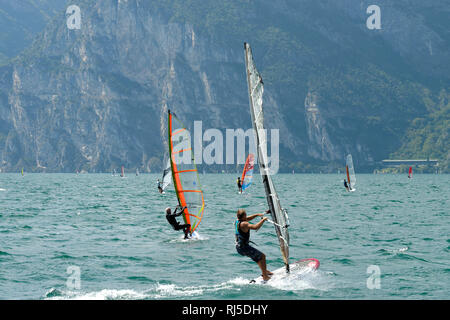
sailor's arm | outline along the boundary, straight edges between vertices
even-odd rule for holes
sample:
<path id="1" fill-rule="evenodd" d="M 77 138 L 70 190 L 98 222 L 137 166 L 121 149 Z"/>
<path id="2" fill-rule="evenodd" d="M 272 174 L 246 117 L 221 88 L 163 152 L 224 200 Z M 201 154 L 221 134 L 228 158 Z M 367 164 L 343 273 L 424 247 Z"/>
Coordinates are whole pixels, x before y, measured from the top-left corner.
<path id="1" fill-rule="evenodd" d="M 264 213 L 256 213 L 258 214 L 254 214 L 247 217 L 247 221 L 250 221 L 259 216 L 259 217 L 263 217 L 264 215 Z M 266 214 L 270 212 L 270 210 L 266 210 L 265 214 L 266 212 Z"/>
<path id="2" fill-rule="evenodd" d="M 177 207 L 174 213 L 175 216 L 181 216 L 183 213 L 186 208 L 187 210 L 187 207 L 186 206 L 182 207 L 181 206 L 177 206 Z M 177 211 L 179 208 L 180 210 L 180 211 L 178 214 Z"/>
<path id="3" fill-rule="evenodd" d="M 258 214 L 255 214 L 247 216 L 246 221 L 250 221 L 259 216 L 263 216 L 265 214 L 261 213 L 256 213 Z"/>
<path id="4" fill-rule="evenodd" d="M 248 222 L 248 229 L 255 230 L 255 231 L 259 230 L 264 223 L 264 222 L 269 218 L 265 217 L 261 219 L 258 223 L 254 224 L 249 224 Z"/>

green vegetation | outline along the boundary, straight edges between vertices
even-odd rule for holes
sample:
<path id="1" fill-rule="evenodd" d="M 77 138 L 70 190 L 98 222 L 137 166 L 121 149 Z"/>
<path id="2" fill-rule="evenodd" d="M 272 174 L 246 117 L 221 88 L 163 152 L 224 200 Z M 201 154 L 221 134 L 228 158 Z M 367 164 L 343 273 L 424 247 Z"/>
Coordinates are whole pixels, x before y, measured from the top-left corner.
<path id="1" fill-rule="evenodd" d="M 429 158 L 441 160 L 439 168 L 443 172 L 450 172 L 450 108 L 449 93 L 443 89 L 435 100 L 427 91 L 424 102 L 430 113 L 426 116 L 413 119 L 409 128 L 403 140 L 404 141 L 400 149 L 391 155 L 391 159 L 400 158 L 420 158 L 424 159 Z"/>

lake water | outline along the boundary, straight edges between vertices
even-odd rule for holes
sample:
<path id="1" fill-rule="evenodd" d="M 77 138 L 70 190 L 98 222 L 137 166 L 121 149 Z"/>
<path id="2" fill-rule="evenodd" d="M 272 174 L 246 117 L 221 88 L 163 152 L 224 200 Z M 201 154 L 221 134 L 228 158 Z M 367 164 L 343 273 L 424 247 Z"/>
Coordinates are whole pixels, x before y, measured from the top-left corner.
<path id="1" fill-rule="evenodd" d="M 130 174 L 124 178 L 101 174 L 0 174 L 0 299 L 448 299 L 450 290 L 450 182 L 450 175 L 415 175 L 412 180 L 403 175 L 358 175 L 357 192 L 347 193 L 343 186 L 344 175 L 282 174 L 273 177 L 282 205 L 288 209 L 290 220 L 290 254 L 292 262 L 302 258 L 318 258 L 321 263 L 319 271 L 264 285 L 249 284 L 249 280 L 258 276 L 261 272 L 254 262 L 237 254 L 234 242 L 234 222 L 237 208 L 245 208 L 249 214 L 266 211 L 267 205 L 261 180 L 257 175 L 247 194 L 239 195 L 235 183 L 238 174 L 212 174 L 200 175 L 206 202 L 204 218 L 198 229 L 199 239 L 184 241 L 180 232 L 173 231 L 165 219 L 164 208 L 178 205 L 172 185 L 166 194 L 160 195 L 156 189 L 156 180 L 161 175 L 143 174 L 137 176 Z M 251 238 L 266 255 L 269 269 L 274 270 L 283 266 L 279 248 L 273 225 L 267 223 L 257 232 L 252 232 Z"/>

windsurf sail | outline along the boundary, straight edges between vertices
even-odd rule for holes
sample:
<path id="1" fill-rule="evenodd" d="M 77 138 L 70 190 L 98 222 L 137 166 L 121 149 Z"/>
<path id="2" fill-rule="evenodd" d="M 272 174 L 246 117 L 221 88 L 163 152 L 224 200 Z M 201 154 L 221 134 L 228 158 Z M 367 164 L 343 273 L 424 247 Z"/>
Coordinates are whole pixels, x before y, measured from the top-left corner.
<path id="1" fill-rule="evenodd" d="M 121 177 L 124 177 L 124 166 L 122 166 L 121 169 Z"/>
<path id="2" fill-rule="evenodd" d="M 409 168 L 408 178 L 412 178 L 412 167 Z"/>
<path id="3" fill-rule="evenodd" d="M 346 167 L 348 183 L 350 190 L 351 190 L 355 189 L 356 183 L 356 177 L 353 162 L 351 154 L 348 154 L 346 158 Z"/>
<path id="4" fill-rule="evenodd" d="M 168 118 L 169 152 L 172 176 L 174 187 L 178 200 L 180 206 L 187 206 L 183 213 L 184 222 L 191 225 L 190 232 L 192 234 L 199 225 L 202 219 L 204 211 L 204 196 L 202 191 L 191 145 L 191 138 L 189 132 L 175 115 L 169 109 Z"/>
<path id="5" fill-rule="evenodd" d="M 268 165 L 267 148 L 267 141 L 266 132 L 264 129 L 264 120 L 262 104 L 263 104 L 263 98 L 264 85 L 261 76 L 257 70 L 254 62 L 251 49 L 249 43 L 244 43 L 247 80 L 249 97 L 250 110 L 254 132 L 259 166 L 261 175 L 272 220 L 279 242 L 280 248 L 287 273 L 289 270 L 289 236 L 288 229 L 289 223 L 287 211 L 283 209 L 271 178 Z"/>
<path id="6" fill-rule="evenodd" d="M 165 169 L 163 170 L 162 181 L 162 186 L 161 186 L 163 191 L 170 185 L 172 181 L 171 166 L 171 162 L 170 157 L 167 161 L 167 163 Z"/>
<path id="7" fill-rule="evenodd" d="M 251 185 L 253 177 L 254 161 L 254 156 L 253 154 L 249 154 L 246 160 L 246 161 L 242 174 L 242 179 L 241 177 L 242 185 L 242 191 L 244 191 Z"/>

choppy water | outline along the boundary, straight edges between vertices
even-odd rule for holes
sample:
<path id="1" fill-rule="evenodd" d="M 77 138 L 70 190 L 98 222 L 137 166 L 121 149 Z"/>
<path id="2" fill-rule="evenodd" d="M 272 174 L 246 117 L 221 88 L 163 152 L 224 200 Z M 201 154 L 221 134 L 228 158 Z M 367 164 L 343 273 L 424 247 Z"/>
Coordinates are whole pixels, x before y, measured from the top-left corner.
<path id="1" fill-rule="evenodd" d="M 450 236 L 449 219 L 450 175 L 415 175 L 411 181 L 404 175 L 358 175 L 357 192 L 346 193 L 342 185 L 343 175 L 276 175 L 274 181 L 283 204 L 290 212 L 291 260 L 315 256 L 321 263 L 319 271 L 306 276 L 264 285 L 248 284 L 249 280 L 261 274 L 251 259 L 237 255 L 234 246 L 233 224 L 237 208 L 244 207 L 250 213 L 263 212 L 267 207 L 259 176 L 246 195 L 238 195 L 235 184 L 236 175 L 201 175 L 207 206 L 197 241 L 183 241 L 181 233 L 174 232 L 167 223 L 163 213 L 164 207 L 177 205 L 173 190 L 161 196 L 156 190 L 155 182 L 159 175 L 130 175 L 125 178 L 103 174 L 27 174 L 23 177 L 17 174 L 1 174 L 0 180 L 0 299 L 448 299 L 450 290 Z M 266 224 L 260 231 L 252 233 L 252 239 L 267 256 L 269 270 L 283 266 L 272 224 Z M 371 279 L 376 276 L 367 272 L 370 265 L 377 265 L 381 273 L 379 289 L 369 289 L 367 283 L 377 285 Z M 80 268 L 80 289 L 71 286 L 69 267 Z"/>

